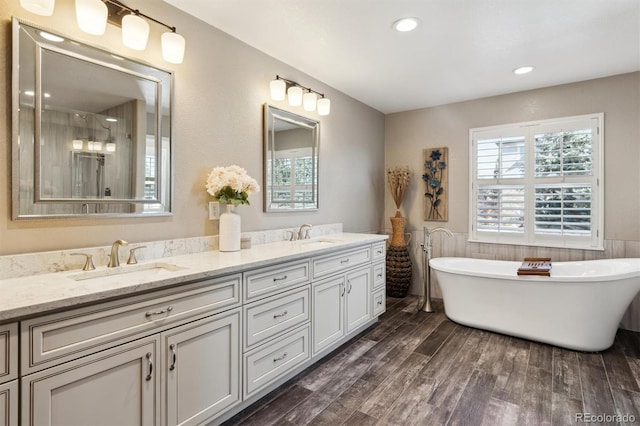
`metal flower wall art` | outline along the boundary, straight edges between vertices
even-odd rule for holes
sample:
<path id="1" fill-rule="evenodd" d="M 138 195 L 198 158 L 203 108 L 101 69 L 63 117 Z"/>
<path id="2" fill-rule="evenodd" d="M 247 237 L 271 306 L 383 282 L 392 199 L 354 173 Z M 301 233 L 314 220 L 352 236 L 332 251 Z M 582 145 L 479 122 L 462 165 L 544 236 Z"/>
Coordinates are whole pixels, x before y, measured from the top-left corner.
<path id="1" fill-rule="evenodd" d="M 424 149 L 424 161 L 425 173 L 421 176 L 426 185 L 424 217 L 426 221 L 448 221 L 448 148 Z"/>

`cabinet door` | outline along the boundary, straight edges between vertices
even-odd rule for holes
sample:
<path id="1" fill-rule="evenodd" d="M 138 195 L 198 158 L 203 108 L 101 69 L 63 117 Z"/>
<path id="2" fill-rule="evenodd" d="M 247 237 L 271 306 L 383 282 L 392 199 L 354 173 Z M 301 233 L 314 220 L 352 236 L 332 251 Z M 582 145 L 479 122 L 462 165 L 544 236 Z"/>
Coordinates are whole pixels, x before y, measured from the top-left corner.
<path id="1" fill-rule="evenodd" d="M 316 353 L 340 339 L 344 334 L 344 306 L 345 284 L 344 276 L 340 276 L 335 278 L 324 281 L 313 286 L 313 352 Z"/>
<path id="2" fill-rule="evenodd" d="M 184 425 L 199 424 L 240 401 L 240 321 L 241 313 L 240 308 L 204 319 L 162 333 L 166 380 L 163 386 L 166 417 L 162 423 L 168 425 Z"/>
<path id="3" fill-rule="evenodd" d="M 347 319 L 346 332 L 348 333 L 352 331 L 368 321 L 371 317 L 370 286 L 372 274 L 371 266 L 347 273 L 346 278 L 346 305 L 346 321 Z"/>
<path id="4" fill-rule="evenodd" d="M 18 380 L 14 380 L 0 385 L 0 426 L 13 426 L 18 424 Z"/>
<path id="5" fill-rule="evenodd" d="M 151 337 L 133 342 L 87 357 L 23 377 L 22 382 L 22 423 L 33 425 L 150 425 L 159 423 L 159 376 L 156 372 L 159 339 Z"/>

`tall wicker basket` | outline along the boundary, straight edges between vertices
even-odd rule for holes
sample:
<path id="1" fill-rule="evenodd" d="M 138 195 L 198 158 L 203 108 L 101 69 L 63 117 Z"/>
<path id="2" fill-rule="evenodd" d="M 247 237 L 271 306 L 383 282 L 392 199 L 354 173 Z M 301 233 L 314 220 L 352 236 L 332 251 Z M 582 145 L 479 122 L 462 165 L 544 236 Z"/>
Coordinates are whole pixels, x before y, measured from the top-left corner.
<path id="1" fill-rule="evenodd" d="M 386 255 L 386 292 L 388 296 L 402 298 L 407 296 L 408 290 L 411 283 L 412 271 L 412 266 L 408 248 L 411 237 L 411 233 L 405 233 L 406 218 L 399 216 L 390 218 L 392 225 L 392 235 Z"/>

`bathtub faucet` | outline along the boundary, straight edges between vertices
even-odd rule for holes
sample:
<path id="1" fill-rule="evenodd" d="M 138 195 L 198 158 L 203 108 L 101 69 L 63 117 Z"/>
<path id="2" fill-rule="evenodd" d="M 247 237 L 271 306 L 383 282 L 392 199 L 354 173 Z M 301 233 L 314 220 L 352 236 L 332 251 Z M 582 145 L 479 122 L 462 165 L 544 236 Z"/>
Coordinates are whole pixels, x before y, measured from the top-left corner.
<path id="1" fill-rule="evenodd" d="M 453 237 L 453 233 L 449 229 L 442 227 L 437 227 L 430 230 L 424 226 L 424 242 L 422 245 L 424 251 L 428 253 L 428 258 L 431 259 L 432 242 L 431 239 L 433 234 L 437 232 L 445 232 L 448 236 Z"/>
<path id="2" fill-rule="evenodd" d="M 442 227 L 436 227 L 430 230 L 426 227 L 423 227 L 424 233 L 423 242 L 421 245 L 423 252 L 424 289 L 423 291 L 424 295 L 424 301 L 418 303 L 418 310 L 423 310 L 426 312 L 434 312 L 431 300 L 431 294 L 430 271 L 429 262 L 432 257 L 432 235 L 437 232 L 443 232 L 452 238 L 454 235 L 449 229 Z"/>

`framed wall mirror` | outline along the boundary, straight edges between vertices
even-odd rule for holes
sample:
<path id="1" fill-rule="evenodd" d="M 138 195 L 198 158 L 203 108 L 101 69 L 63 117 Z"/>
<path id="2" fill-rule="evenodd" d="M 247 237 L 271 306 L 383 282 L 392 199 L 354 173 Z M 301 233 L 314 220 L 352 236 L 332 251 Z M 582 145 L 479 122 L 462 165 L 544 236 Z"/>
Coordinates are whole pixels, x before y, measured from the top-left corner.
<path id="1" fill-rule="evenodd" d="M 171 111 L 172 73 L 73 40 L 68 37 L 13 18 L 13 85 L 12 199 L 14 220 L 75 217 L 118 217 L 171 215 L 172 171 L 172 140 Z"/>
<path id="2" fill-rule="evenodd" d="M 264 111 L 264 212 L 284 212 L 318 210 L 318 163 L 320 122 L 265 104 Z"/>

